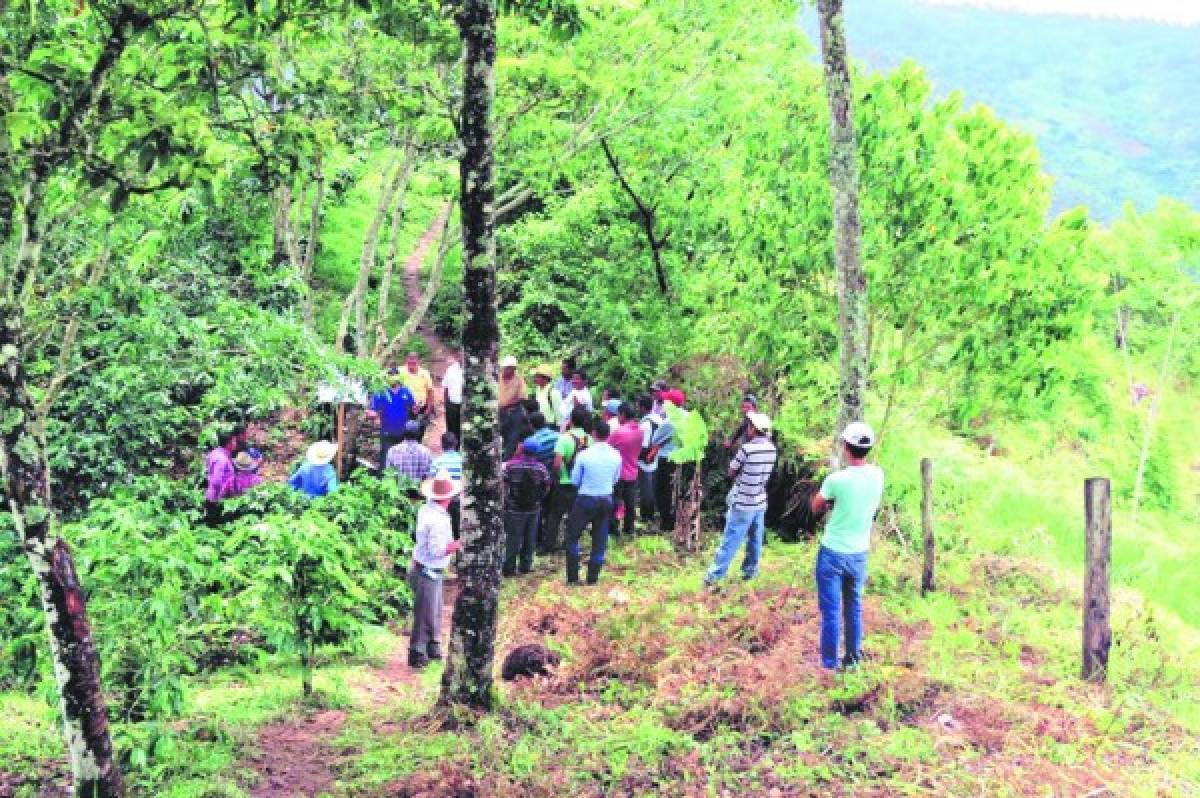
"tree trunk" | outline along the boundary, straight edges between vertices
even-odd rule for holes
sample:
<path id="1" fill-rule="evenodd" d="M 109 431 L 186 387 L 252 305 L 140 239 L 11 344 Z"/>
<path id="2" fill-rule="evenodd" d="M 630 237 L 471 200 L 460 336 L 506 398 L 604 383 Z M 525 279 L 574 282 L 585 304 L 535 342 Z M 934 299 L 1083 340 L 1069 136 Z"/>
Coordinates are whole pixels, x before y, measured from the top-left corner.
<path id="1" fill-rule="evenodd" d="M 314 185 L 314 196 L 311 207 L 305 249 L 299 267 L 299 275 L 305 290 L 303 313 L 305 328 L 311 332 L 314 328 L 314 308 L 312 278 L 313 266 L 319 242 L 320 218 L 325 189 L 325 181 L 319 152 L 315 162 Z"/>
<path id="2" fill-rule="evenodd" d="M 496 0 L 463 0 L 456 18 L 465 50 L 463 102 L 460 127 L 463 145 L 460 167 L 461 221 L 463 232 L 465 321 L 462 341 L 465 355 L 465 385 L 463 424 L 467 492 L 463 499 L 462 536 L 465 547 L 459 564 L 460 590 L 453 613 L 453 627 L 443 680 L 440 704 L 489 710 L 493 702 L 493 671 L 503 538 L 500 485 L 497 402 L 497 354 L 499 333 L 495 305 L 494 151 L 491 121 L 494 96 L 494 70 L 496 51 Z"/>
<path id="3" fill-rule="evenodd" d="M 398 249 L 404 211 L 403 204 L 397 204 L 393 211 L 390 227 L 388 250 L 385 256 L 378 295 L 375 328 L 375 339 L 372 358 L 378 362 L 383 363 L 382 359 L 388 344 L 387 325 L 390 315 L 390 294 L 392 281 L 398 256 Z"/>
<path id="4" fill-rule="evenodd" d="M 0 474 L 4 481 L 4 498 L 18 536 L 38 582 L 48 628 L 66 740 L 77 797 L 106 798 L 123 795 L 122 779 L 113 757 L 106 707 L 100 684 L 100 663 L 91 635 L 85 601 L 67 544 L 52 534 L 52 511 L 49 499 L 48 472 L 43 443 L 32 431 L 34 407 L 26 388 L 22 359 L 23 321 L 19 305 L 7 299 L 0 302 L 0 419 Z"/>
<path id="5" fill-rule="evenodd" d="M 833 199 L 837 280 L 839 304 L 840 361 L 839 411 L 835 432 L 834 461 L 840 467 L 842 447 L 836 440 L 847 424 L 862 418 L 867 378 L 867 284 L 861 260 L 861 225 L 858 206 L 858 175 L 856 142 L 852 111 L 852 90 L 849 71 L 841 0 L 817 0 L 824 71 L 830 114 L 830 177 Z"/>
<path id="6" fill-rule="evenodd" d="M 674 502 L 676 510 L 676 522 L 674 530 L 676 551 L 687 553 L 699 552 L 700 545 L 702 490 L 702 462 L 692 464 L 680 464 L 678 468 L 678 478 L 676 482 Z"/>
<path id="7" fill-rule="evenodd" d="M 392 178 L 386 178 L 391 171 L 390 167 L 384 172 L 385 180 L 373 217 L 365 234 L 360 260 L 360 266 L 355 285 L 344 301 L 334 346 L 342 351 L 351 351 L 344 346 L 352 313 L 355 321 L 357 345 L 353 348 L 357 354 L 366 356 L 366 297 L 371 273 L 374 269 L 380 231 L 397 191 L 406 185 L 412 171 L 414 162 L 412 144 L 406 144 L 403 164 L 397 170 Z"/>

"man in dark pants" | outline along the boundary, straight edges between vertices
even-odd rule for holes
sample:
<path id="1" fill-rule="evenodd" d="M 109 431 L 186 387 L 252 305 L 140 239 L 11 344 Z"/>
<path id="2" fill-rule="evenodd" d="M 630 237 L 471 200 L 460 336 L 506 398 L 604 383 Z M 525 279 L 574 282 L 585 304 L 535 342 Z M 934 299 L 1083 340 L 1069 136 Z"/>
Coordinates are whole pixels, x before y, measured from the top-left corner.
<path id="1" fill-rule="evenodd" d="M 601 421 L 596 424 L 593 433 L 594 442 L 576 456 L 571 476 L 578 493 L 567 521 L 567 545 L 566 580 L 569 585 L 578 585 L 580 557 L 579 538 L 584 528 L 591 525 L 591 549 L 587 574 L 587 584 L 596 584 L 605 558 L 614 489 L 620 477 L 622 463 L 620 454 L 607 443 L 609 435 L 608 425 Z"/>
<path id="2" fill-rule="evenodd" d="M 638 473 L 637 462 L 642 446 L 642 433 L 633 407 L 627 402 L 620 402 L 618 406 L 618 414 L 612 421 L 613 427 L 610 432 L 609 443 L 620 455 L 622 463 L 621 474 L 615 490 L 614 503 L 623 506 L 623 522 L 621 532 L 626 538 L 632 537 L 637 513 L 637 483 Z M 615 535 L 618 524 L 617 515 L 613 517 L 612 530 Z"/>
<path id="3" fill-rule="evenodd" d="M 526 450 L 526 444 L 522 442 L 513 458 L 504 463 L 502 473 L 504 488 L 504 521 L 506 540 L 503 574 L 507 577 L 514 576 L 519 569 L 522 574 L 532 571 L 541 505 L 550 488 L 550 477 L 546 467 Z"/>
<path id="4" fill-rule="evenodd" d="M 543 536 L 539 546 L 541 553 L 547 554 L 560 550 L 562 546 L 561 528 L 564 520 L 570 512 L 577 494 L 577 488 L 570 479 L 575 457 L 592 442 L 588 430 L 590 423 L 590 414 L 582 407 L 576 407 L 571 413 L 567 423 L 567 429 L 559 435 L 554 450 L 554 457 L 550 472 L 555 483 L 547 505 L 547 518 L 542 530 Z"/>

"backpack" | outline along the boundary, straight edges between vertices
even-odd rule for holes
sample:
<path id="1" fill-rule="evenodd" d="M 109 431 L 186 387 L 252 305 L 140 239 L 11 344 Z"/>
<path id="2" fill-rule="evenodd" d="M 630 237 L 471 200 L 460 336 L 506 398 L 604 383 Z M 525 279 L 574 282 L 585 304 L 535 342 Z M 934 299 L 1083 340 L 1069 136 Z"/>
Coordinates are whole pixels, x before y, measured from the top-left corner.
<path id="1" fill-rule="evenodd" d="M 564 467 L 568 474 L 572 471 L 575 461 L 579 453 L 589 445 L 590 437 L 586 432 L 581 439 L 572 434 L 572 430 L 563 434 L 569 435 L 575 442 L 574 450 L 565 462 Z"/>
<path id="2" fill-rule="evenodd" d="M 647 465 L 654 463 L 658 457 L 660 448 L 660 444 L 655 442 L 655 438 L 660 424 L 656 422 L 647 416 L 641 420 L 649 422 L 651 426 L 650 439 L 649 445 L 642 447 L 639 456 L 640 461 Z"/>

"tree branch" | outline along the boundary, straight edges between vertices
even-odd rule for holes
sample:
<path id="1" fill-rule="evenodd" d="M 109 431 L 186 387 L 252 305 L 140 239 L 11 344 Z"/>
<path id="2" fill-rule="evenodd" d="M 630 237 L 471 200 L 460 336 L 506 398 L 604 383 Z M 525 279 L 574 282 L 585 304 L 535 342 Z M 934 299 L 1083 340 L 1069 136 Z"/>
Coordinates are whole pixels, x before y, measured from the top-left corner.
<path id="1" fill-rule="evenodd" d="M 654 209 L 647 206 L 634 190 L 626 178 L 606 138 L 601 138 L 600 142 L 609 165 L 622 188 L 634 203 L 638 211 L 643 229 L 650 247 L 660 292 L 664 296 L 670 294 L 664 265 L 661 256 L 661 251 L 665 246 L 670 234 L 669 232 L 660 239 L 655 233 L 655 218 Z"/>

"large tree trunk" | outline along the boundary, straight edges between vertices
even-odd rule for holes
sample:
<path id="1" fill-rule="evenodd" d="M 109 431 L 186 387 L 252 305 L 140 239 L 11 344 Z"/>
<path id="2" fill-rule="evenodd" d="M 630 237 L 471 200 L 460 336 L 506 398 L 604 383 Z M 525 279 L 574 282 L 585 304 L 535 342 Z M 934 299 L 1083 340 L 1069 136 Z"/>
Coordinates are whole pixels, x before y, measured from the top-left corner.
<path id="1" fill-rule="evenodd" d="M 52 512 L 49 497 L 48 472 L 43 443 L 33 432 L 34 407 L 26 388 L 22 359 L 23 319 L 19 306 L 10 298 L 0 301 L 0 415 L 6 422 L 0 426 L 0 474 L 3 478 L 5 504 L 37 580 L 47 620 L 65 734 L 77 797 L 112 798 L 123 794 L 122 781 L 113 757 L 106 707 L 100 685 L 100 662 L 92 639 L 84 598 L 67 544 L 51 534 Z"/>
<path id="2" fill-rule="evenodd" d="M 440 697 L 442 705 L 490 709 L 493 701 L 493 669 L 503 538 L 502 529 L 497 410 L 497 354 L 499 333 L 495 307 L 494 152 L 491 119 L 494 95 L 494 68 L 496 52 L 496 10 L 494 0 L 463 0 L 457 18 L 465 50 L 463 103 L 460 128 L 464 147 L 460 165 L 461 221 L 463 230 L 465 321 L 462 341 L 465 355 L 465 388 L 463 424 L 467 492 L 463 500 L 462 536 L 465 546 L 459 566 L 460 588 L 453 615 L 453 628 Z"/>
<path id="3" fill-rule="evenodd" d="M 842 446 L 835 440 L 848 423 L 862 418 L 866 389 L 868 364 L 867 349 L 867 285 L 861 259 L 861 225 L 858 206 L 858 186 L 857 150 L 852 110 L 852 91 L 849 71 L 841 0 L 817 0 L 825 78 L 830 114 L 830 177 L 833 199 L 838 296 L 839 300 L 840 360 L 839 409 L 835 433 L 834 460 L 840 466 Z"/>

